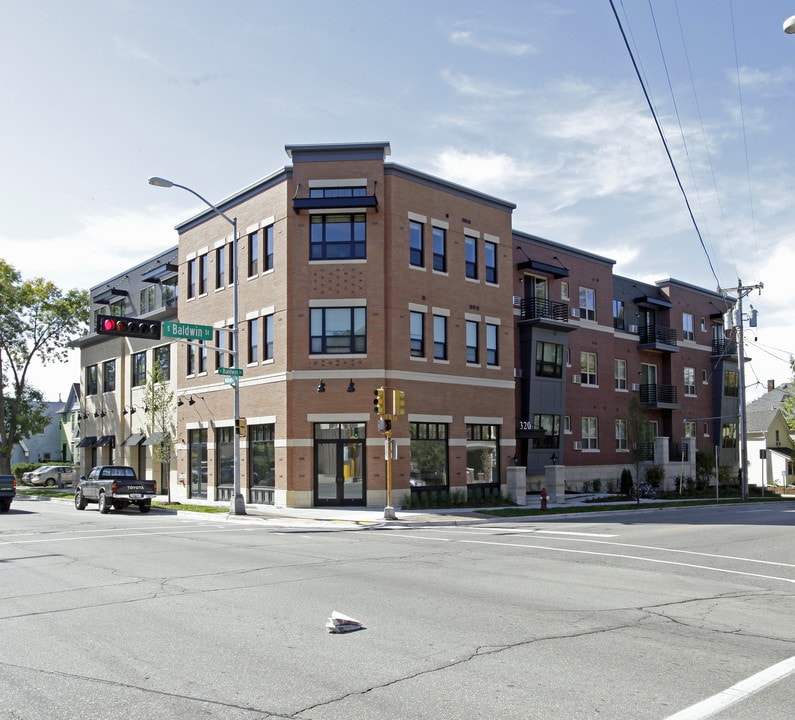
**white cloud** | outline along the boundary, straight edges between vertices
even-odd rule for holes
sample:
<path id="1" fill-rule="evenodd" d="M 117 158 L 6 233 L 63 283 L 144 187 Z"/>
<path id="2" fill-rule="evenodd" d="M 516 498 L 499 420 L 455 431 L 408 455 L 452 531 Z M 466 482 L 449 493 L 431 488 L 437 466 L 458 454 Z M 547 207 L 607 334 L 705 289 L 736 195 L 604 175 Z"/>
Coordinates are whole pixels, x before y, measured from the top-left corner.
<path id="1" fill-rule="evenodd" d="M 485 52 L 516 57 L 537 52 L 536 48 L 529 43 L 509 40 L 497 37 L 485 37 L 476 34 L 470 30 L 455 30 L 450 35 L 450 40 L 453 44 L 477 49 Z"/>
<path id="2" fill-rule="evenodd" d="M 494 100 L 521 97 L 525 91 L 504 86 L 500 86 L 486 79 L 478 79 L 463 73 L 455 73 L 449 70 L 442 70 L 441 75 L 442 79 L 446 82 L 457 92 L 463 95 Z"/>

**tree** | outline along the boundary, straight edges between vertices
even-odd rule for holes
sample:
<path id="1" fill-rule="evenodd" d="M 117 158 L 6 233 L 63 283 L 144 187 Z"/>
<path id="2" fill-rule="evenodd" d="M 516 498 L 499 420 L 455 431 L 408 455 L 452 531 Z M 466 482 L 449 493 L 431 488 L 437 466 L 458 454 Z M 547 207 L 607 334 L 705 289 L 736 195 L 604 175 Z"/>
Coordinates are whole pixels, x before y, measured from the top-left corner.
<path id="1" fill-rule="evenodd" d="M 173 428 L 174 394 L 168 383 L 165 371 L 159 362 L 155 362 L 149 376 L 147 384 L 144 390 L 144 401 L 150 433 L 157 433 L 160 438 L 159 442 L 153 445 L 153 463 L 158 462 L 161 466 L 161 485 L 164 477 L 167 490 L 168 502 L 171 503 L 170 465 L 174 451 L 174 443 L 172 433 Z"/>
<path id="2" fill-rule="evenodd" d="M 637 503 L 640 503 L 641 490 L 640 477 L 640 467 L 642 462 L 648 459 L 648 449 L 653 440 L 652 430 L 639 398 L 634 395 L 630 399 L 628 405 L 627 436 L 628 448 L 635 467 L 633 489 Z"/>
<path id="3" fill-rule="evenodd" d="M 88 292 L 75 289 L 64 292 L 53 283 L 42 278 L 23 281 L 19 271 L 0 258 L 0 397 L 0 473 L 10 473 L 10 462 L 13 446 L 26 436 L 42 431 L 49 421 L 42 406 L 43 393 L 28 385 L 27 376 L 34 358 L 44 365 L 66 361 L 70 341 L 86 333 L 89 310 Z"/>
<path id="4" fill-rule="evenodd" d="M 795 431 L 795 395 L 791 393 L 787 393 L 781 403 L 781 409 L 783 414 L 790 429 L 791 430 Z M 795 359 L 790 355 L 790 365 L 793 376 L 791 382 L 791 383 L 795 384 Z"/>

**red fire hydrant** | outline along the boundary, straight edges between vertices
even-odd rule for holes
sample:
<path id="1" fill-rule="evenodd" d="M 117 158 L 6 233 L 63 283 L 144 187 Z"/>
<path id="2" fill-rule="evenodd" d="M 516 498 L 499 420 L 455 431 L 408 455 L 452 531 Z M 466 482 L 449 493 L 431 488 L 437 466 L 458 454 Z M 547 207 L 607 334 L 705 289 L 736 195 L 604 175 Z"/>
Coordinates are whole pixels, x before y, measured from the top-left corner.
<path id="1" fill-rule="evenodd" d="M 541 510 L 546 510 L 547 508 L 548 495 L 545 487 L 542 487 L 540 494 Z"/>

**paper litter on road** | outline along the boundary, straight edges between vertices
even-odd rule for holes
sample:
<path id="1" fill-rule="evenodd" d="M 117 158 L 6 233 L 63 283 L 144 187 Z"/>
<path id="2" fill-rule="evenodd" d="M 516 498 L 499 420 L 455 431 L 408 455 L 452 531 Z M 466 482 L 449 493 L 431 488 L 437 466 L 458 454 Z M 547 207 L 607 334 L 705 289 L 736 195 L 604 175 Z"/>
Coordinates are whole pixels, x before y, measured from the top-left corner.
<path id="1" fill-rule="evenodd" d="M 356 631 L 364 628 L 363 624 L 359 621 L 334 610 L 326 623 L 326 627 L 329 633 L 342 633 Z"/>

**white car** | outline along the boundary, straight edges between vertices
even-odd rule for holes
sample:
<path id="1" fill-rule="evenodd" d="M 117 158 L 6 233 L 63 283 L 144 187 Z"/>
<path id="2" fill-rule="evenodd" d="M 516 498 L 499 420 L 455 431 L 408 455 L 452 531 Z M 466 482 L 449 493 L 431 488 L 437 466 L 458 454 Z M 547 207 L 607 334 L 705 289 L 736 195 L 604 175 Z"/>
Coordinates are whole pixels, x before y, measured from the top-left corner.
<path id="1" fill-rule="evenodd" d="M 74 469 L 70 466 L 43 466 L 34 470 L 26 481 L 32 485 L 53 487 L 57 486 L 72 485 L 74 474 Z"/>

